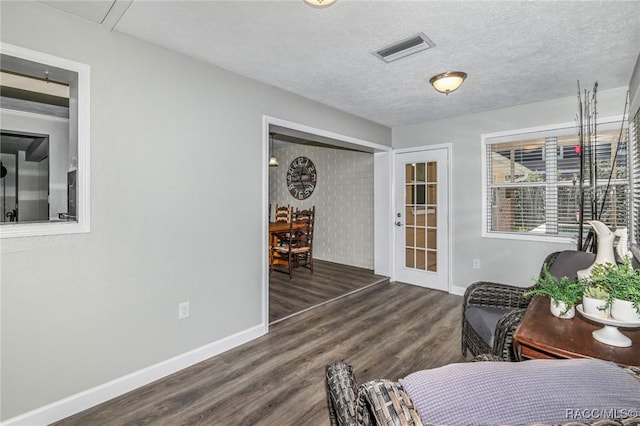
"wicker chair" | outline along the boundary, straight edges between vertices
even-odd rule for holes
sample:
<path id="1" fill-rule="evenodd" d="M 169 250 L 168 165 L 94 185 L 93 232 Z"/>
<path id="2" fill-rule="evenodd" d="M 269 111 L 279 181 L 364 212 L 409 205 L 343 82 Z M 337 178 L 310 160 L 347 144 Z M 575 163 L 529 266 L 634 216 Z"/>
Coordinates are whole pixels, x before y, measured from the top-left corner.
<path id="1" fill-rule="evenodd" d="M 341 362 L 326 365 L 325 372 L 327 399 L 330 422 L 331 426 L 374 426 L 378 425 L 413 426 L 420 426 L 424 424 L 411 398 L 399 382 L 386 379 L 377 379 L 358 385 L 355 378 L 351 365 Z M 602 426 L 640 426 L 640 417 L 635 413 L 630 413 L 631 418 L 622 419 L 595 419 L 593 423 L 567 422 L 565 426 L 597 425 Z M 501 357 L 490 354 L 482 354 L 473 358 L 472 361 L 504 361 Z M 640 381 L 640 367 L 625 367 L 628 373 Z"/>
<path id="2" fill-rule="evenodd" d="M 375 420 L 376 416 L 386 417 L 386 424 L 390 424 L 406 426 L 422 425 L 419 415 L 415 409 L 413 403 L 400 384 L 386 379 L 379 379 L 368 382 L 358 387 L 351 365 L 341 362 L 326 365 L 325 372 L 327 399 L 330 421 L 332 426 L 367 426 L 377 424 Z M 471 362 L 484 361 L 504 361 L 501 357 L 490 354 L 480 354 L 472 359 Z M 378 411 L 377 415 L 372 410 Z"/>
<path id="3" fill-rule="evenodd" d="M 486 353 L 490 353 L 501 357 L 506 361 L 517 361 L 513 348 L 513 333 L 521 321 L 530 300 L 522 295 L 532 287 L 526 288 L 491 282 L 476 282 L 469 286 L 465 292 L 463 304 L 461 348 L 464 357 L 469 352 L 474 356 Z M 595 254 L 571 250 L 549 254 L 543 263 L 541 274 L 546 264 L 551 274 L 558 277 L 567 276 L 571 278 L 576 278 L 577 271 L 588 267 L 595 259 Z"/>

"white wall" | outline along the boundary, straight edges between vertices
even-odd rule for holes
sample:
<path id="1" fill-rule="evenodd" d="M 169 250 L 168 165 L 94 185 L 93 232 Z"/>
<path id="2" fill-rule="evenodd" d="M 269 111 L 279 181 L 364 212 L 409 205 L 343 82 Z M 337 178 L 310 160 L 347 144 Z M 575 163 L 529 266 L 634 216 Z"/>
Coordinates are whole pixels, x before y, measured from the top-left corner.
<path id="1" fill-rule="evenodd" d="M 640 108 L 640 55 L 639 53 L 631 78 L 630 84 L 629 85 L 630 99 L 629 114 L 632 119 Z"/>
<path id="2" fill-rule="evenodd" d="M 270 190 L 270 202 L 272 206 L 272 214 L 276 205 L 291 205 L 295 208 L 306 208 L 316 205 L 316 220 L 314 232 L 314 258 L 353 266 L 374 269 L 374 210 L 373 197 L 374 185 L 373 154 L 295 144 L 286 144 L 273 151 L 280 164 L 279 168 L 271 168 L 269 172 Z M 292 197 L 287 189 L 286 182 L 286 175 L 289 164 L 299 156 L 306 156 L 312 160 L 317 170 L 317 187 L 309 198 L 301 201 Z"/>
<path id="3" fill-rule="evenodd" d="M 19 172 L 18 181 L 18 217 L 20 221 L 49 221 L 48 209 L 42 209 L 42 204 L 47 202 L 46 191 L 49 182 L 45 183 L 45 191 L 44 198 L 40 186 L 44 178 L 40 175 L 41 167 L 41 162 L 26 161 L 26 151 L 18 151 L 18 168 Z"/>
<path id="4" fill-rule="evenodd" d="M 1 419 L 7 419 L 262 324 L 263 204 L 263 115 L 275 117 L 390 147 L 390 129 L 115 32 L 36 2 L 1 2 L 1 41 L 91 65 L 91 233 L 3 240 L 1 250 L 2 394 Z M 178 302 L 191 301 L 191 316 L 187 320 L 177 321 Z"/>
<path id="5" fill-rule="evenodd" d="M 570 97 L 550 101 L 524 105 L 392 129 L 394 149 L 446 143 L 453 143 L 452 166 L 452 213 L 451 234 L 453 239 L 452 284 L 459 287 L 465 287 L 478 280 L 494 281 L 523 286 L 531 285 L 533 277 L 537 275 L 546 255 L 556 250 L 575 249 L 575 244 L 545 243 L 481 237 L 482 223 L 482 211 L 481 134 L 562 123 L 574 122 L 578 106 L 577 97 Z M 598 112 L 600 117 L 623 115 L 627 87 L 609 90 L 603 90 L 598 93 Z M 475 257 L 481 261 L 481 270 L 472 268 Z M 607 82 L 600 82 L 600 88 Z"/>

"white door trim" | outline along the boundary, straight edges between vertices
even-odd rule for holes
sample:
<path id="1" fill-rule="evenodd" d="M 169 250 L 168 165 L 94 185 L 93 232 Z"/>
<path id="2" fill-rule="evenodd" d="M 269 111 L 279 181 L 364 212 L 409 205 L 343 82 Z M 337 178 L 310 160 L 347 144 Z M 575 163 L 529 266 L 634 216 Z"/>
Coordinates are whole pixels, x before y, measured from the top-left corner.
<path id="1" fill-rule="evenodd" d="M 390 204 L 393 208 L 393 212 L 398 211 L 398 206 L 396 206 L 396 172 L 395 168 L 396 158 L 396 154 L 401 154 L 415 152 L 424 152 L 445 149 L 447 153 L 447 177 L 448 181 L 447 194 L 447 211 L 446 220 L 448 225 L 446 238 L 447 240 L 447 254 L 448 258 L 447 263 L 448 272 L 447 277 L 447 288 L 449 293 L 456 289 L 452 285 L 452 274 L 453 242 L 451 237 L 453 234 L 453 223 L 451 219 L 453 206 L 452 198 L 453 178 L 453 164 L 452 159 L 453 147 L 453 143 L 445 143 L 441 144 L 429 145 L 424 146 L 398 149 L 392 150 L 392 165 L 393 169 L 391 174 L 392 178 Z M 392 220 L 389 224 L 390 229 L 393 234 L 392 241 L 392 259 L 395 259 L 391 263 L 391 280 L 395 282 L 397 274 L 395 263 L 396 254 L 396 243 L 397 233 L 393 231 L 393 215 Z"/>
<path id="2" fill-rule="evenodd" d="M 392 193 L 393 167 L 392 162 L 393 158 L 392 151 L 374 153 L 374 274 L 391 277 L 394 259 L 394 252 L 393 247 L 394 237 L 393 220 L 393 212 Z"/>

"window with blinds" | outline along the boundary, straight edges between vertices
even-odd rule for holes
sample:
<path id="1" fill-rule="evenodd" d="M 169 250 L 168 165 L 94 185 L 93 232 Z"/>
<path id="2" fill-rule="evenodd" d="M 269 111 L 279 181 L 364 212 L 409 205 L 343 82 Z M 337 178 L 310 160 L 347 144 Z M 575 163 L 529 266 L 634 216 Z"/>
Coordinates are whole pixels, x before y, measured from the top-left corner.
<path id="1" fill-rule="evenodd" d="M 627 129 L 620 129 L 621 121 L 608 123 L 599 128 L 594 143 L 581 152 L 576 127 L 560 126 L 556 129 L 508 135 L 483 135 L 483 150 L 485 157 L 485 235 L 493 236 L 561 237 L 572 238 L 578 235 L 581 205 L 584 205 L 584 221 L 597 218 L 611 227 L 627 226 L 630 214 L 629 203 L 629 170 L 627 144 Z M 586 158 L 582 168 L 585 190 L 582 196 L 580 192 L 581 156 Z"/>
<path id="2" fill-rule="evenodd" d="M 640 108 L 636 113 L 633 119 L 633 148 L 632 152 L 633 188 L 633 223 L 630 228 L 633 233 L 632 237 L 635 244 L 640 244 Z"/>

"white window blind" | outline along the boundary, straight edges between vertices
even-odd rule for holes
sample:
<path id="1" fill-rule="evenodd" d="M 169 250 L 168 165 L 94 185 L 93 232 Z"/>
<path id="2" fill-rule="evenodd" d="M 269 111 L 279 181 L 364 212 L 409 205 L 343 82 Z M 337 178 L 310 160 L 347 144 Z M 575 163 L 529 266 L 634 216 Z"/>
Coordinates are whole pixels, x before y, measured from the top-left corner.
<path id="1" fill-rule="evenodd" d="M 632 199 L 633 205 L 633 223 L 630 228 L 633 233 L 632 239 L 636 244 L 640 244 L 640 108 L 636 113 L 633 119 L 633 148 L 631 158 L 632 156 L 633 184 L 633 195 Z"/>
<path id="2" fill-rule="evenodd" d="M 597 133 L 597 142 L 580 153 L 577 131 L 569 133 L 566 128 L 561 128 L 556 132 L 547 129 L 539 134 L 529 133 L 485 139 L 486 200 L 485 229 L 488 234 L 534 235 L 568 237 L 577 237 L 582 202 L 579 189 L 580 173 L 580 157 L 585 155 L 585 164 L 581 173 L 585 176 L 584 209 L 584 219 L 590 220 L 594 210 L 601 221 L 612 227 L 627 226 L 629 214 L 628 190 L 629 184 L 628 175 L 627 132 L 625 128 L 621 134 L 618 121 L 617 126 L 611 124 Z"/>

